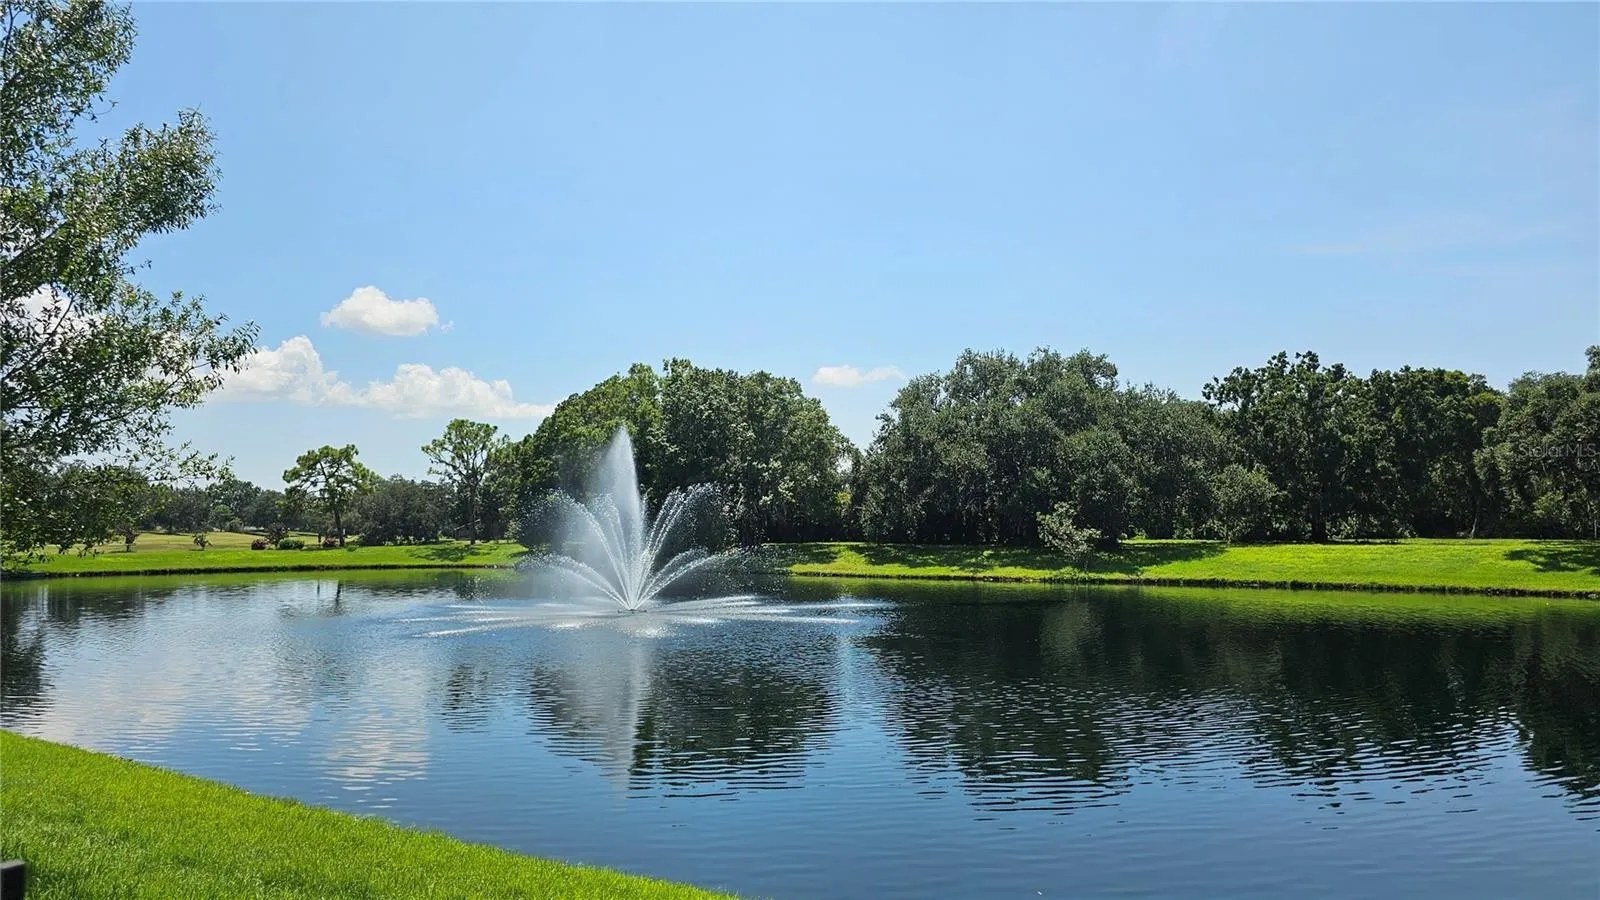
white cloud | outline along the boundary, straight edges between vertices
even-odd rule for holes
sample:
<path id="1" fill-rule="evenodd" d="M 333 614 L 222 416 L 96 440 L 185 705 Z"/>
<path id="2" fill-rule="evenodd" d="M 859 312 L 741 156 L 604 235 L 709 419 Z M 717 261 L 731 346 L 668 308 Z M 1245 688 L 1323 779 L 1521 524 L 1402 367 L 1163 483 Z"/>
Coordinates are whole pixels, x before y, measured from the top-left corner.
<path id="1" fill-rule="evenodd" d="M 276 349 L 258 349 L 246 359 L 242 371 L 229 375 L 215 398 L 226 401 L 260 401 L 285 400 L 299 404 L 362 407 L 390 412 L 398 418 L 416 418 L 457 416 L 490 419 L 541 418 L 550 414 L 552 406 L 517 401 L 507 380 L 484 381 L 465 369 L 450 366 L 438 371 L 422 363 L 399 364 L 391 380 L 370 382 L 361 390 L 339 379 L 337 372 L 325 369 L 319 354 L 309 338 L 303 335 L 284 340 Z"/>
<path id="2" fill-rule="evenodd" d="M 864 371 L 852 365 L 821 366 L 812 377 L 812 383 L 839 387 L 855 387 L 869 383 L 894 380 L 901 381 L 906 379 L 905 375 L 898 367 L 884 366 Z"/>
<path id="3" fill-rule="evenodd" d="M 216 395 L 220 400 L 270 400 L 283 399 L 306 404 L 328 403 L 330 397 L 348 395 L 349 387 L 337 379 L 337 372 L 325 370 L 320 355 L 308 337 L 302 335 L 285 340 L 275 349 L 258 349 L 245 359 L 242 370 L 229 375 Z"/>
<path id="4" fill-rule="evenodd" d="M 331 310 L 321 315 L 321 324 L 326 327 L 336 327 L 371 334 L 390 336 L 418 336 L 439 325 L 439 318 L 435 307 L 428 299 L 392 300 L 375 286 L 362 286 Z"/>
<path id="5" fill-rule="evenodd" d="M 17 307 L 7 309 L 9 319 L 11 314 L 19 315 L 18 326 L 23 327 L 37 337 L 52 335 L 54 340 L 58 342 L 66 337 L 83 331 L 87 325 L 99 320 L 97 315 L 84 312 L 66 296 L 47 285 L 16 301 Z"/>
<path id="6" fill-rule="evenodd" d="M 524 418 L 539 418 L 549 415 L 554 407 L 515 401 L 510 383 L 506 380 L 484 381 L 465 369 L 449 367 L 436 371 L 426 364 L 408 363 L 399 365 L 392 379 L 386 382 L 372 382 L 357 395 L 357 405 L 389 411 L 403 418 L 419 418 L 457 414 L 493 419 Z"/>
<path id="7" fill-rule="evenodd" d="M 38 317 L 47 310 L 52 309 L 57 303 L 57 296 L 53 288 L 47 286 L 39 288 L 19 301 L 24 312 L 30 319 Z"/>

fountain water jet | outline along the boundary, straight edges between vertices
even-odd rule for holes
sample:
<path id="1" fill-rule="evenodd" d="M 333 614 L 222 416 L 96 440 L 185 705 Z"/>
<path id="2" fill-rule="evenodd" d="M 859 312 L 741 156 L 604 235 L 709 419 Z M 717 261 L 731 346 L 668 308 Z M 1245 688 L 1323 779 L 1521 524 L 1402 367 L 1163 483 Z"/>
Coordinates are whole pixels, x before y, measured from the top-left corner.
<path id="1" fill-rule="evenodd" d="M 676 489 L 667 496 L 654 517 L 650 517 L 639 485 L 631 437 L 625 427 L 619 427 L 601 456 L 592 481 L 591 498 L 583 503 L 564 493 L 555 495 L 556 508 L 563 521 L 562 533 L 568 545 L 575 543 L 581 548 L 576 554 L 552 553 L 540 559 L 535 565 L 559 572 L 617 604 L 623 611 L 636 612 L 649 608 L 663 590 L 695 572 L 732 556 L 732 552 L 712 553 L 699 547 L 683 550 L 661 560 L 677 529 L 688 523 L 702 505 L 715 497 L 715 489 L 708 484 Z"/>

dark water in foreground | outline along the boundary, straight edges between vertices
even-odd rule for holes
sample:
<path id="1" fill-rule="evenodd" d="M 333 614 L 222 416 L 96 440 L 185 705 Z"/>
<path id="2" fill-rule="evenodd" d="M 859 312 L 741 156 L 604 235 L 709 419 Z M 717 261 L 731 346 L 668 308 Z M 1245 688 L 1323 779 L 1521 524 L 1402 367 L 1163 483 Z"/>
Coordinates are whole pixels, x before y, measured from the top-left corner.
<path id="1" fill-rule="evenodd" d="M 3 586 L 0 724 L 17 731 L 106 751 L 273 794 L 442 829 L 466 839 L 765 897 L 1390 897 L 1595 898 L 1600 895 L 1600 603 L 1239 592 L 1092 590 L 801 580 L 782 588 L 788 601 L 865 597 L 883 604 L 849 613 L 854 622 L 728 622 L 646 637 L 608 627 L 431 636 L 413 619 L 443 613 L 450 604 L 517 602 L 529 589 L 514 579 L 441 575 L 241 577 L 13 583 Z"/>

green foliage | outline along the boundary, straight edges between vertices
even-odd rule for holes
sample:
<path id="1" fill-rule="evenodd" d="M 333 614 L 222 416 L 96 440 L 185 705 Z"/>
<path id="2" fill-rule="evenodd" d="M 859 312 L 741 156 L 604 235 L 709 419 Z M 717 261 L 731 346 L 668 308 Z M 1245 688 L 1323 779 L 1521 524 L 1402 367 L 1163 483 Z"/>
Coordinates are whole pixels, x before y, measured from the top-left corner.
<path id="1" fill-rule="evenodd" d="M 1087 563 L 1095 546 L 1101 539 L 1101 533 L 1098 529 L 1083 527 L 1075 524 L 1078 514 L 1072 504 L 1064 502 L 1055 505 L 1051 512 L 1038 514 L 1038 525 L 1040 540 L 1043 545 L 1064 555 L 1072 565 L 1081 568 Z"/>
<path id="2" fill-rule="evenodd" d="M 353 816 L 249 793 L 227 786 L 83 750 L 0 732 L 6 777 L 0 781 L 0 806 L 6 810 L 6 828 L 0 832 L 0 853 L 29 861 L 28 900 L 142 897 L 272 897 L 335 900 L 341 898 L 522 897 L 601 898 L 693 898 L 714 896 L 688 886 L 530 857 L 390 824 L 374 817 Z"/>
<path id="3" fill-rule="evenodd" d="M 308 502 L 317 504 L 332 516 L 335 541 L 342 546 L 344 538 L 343 515 L 355 498 L 367 493 L 378 479 L 374 472 L 356 459 L 358 452 L 354 444 L 338 448 L 326 446 L 301 454 L 297 459 L 295 466 L 285 471 L 283 477 L 288 487 L 286 494 L 292 496 L 291 505 L 299 507 Z"/>
<path id="4" fill-rule="evenodd" d="M 278 539 L 275 543 L 276 549 L 281 550 L 302 550 L 305 546 L 305 542 L 302 538 L 288 537 Z"/>
<path id="5" fill-rule="evenodd" d="M 659 454 L 661 408 L 659 379 L 648 365 L 634 364 L 625 375 L 613 376 L 585 392 L 567 397 L 540 424 L 536 431 L 501 451 L 506 470 L 504 490 L 520 508 L 536 501 L 545 491 L 556 489 L 575 495 L 581 494 L 597 455 L 619 426 L 626 426 L 632 436 L 644 485 L 655 485 Z"/>
<path id="6" fill-rule="evenodd" d="M 1129 532 L 1132 501 L 1138 486 L 1133 477 L 1135 464 L 1132 452 L 1116 431 L 1107 427 L 1092 427 L 1072 435 L 1064 441 L 1065 486 L 1071 500 L 1068 505 L 1079 522 L 1098 535 L 1098 541 L 1105 546 L 1114 546 Z"/>
<path id="7" fill-rule="evenodd" d="M 212 530 L 218 530 L 231 531 L 236 529 L 227 528 L 227 524 L 238 519 L 226 504 L 218 504 L 213 506 L 207 518 L 207 527 Z"/>
<path id="8" fill-rule="evenodd" d="M 1227 463 L 1233 452 L 1219 427 L 1214 411 L 1205 403 L 1184 400 L 1172 392 L 1147 386 L 1122 392 L 1115 429 L 1128 449 L 1125 473 L 1132 483 L 1129 514 L 1131 530 L 1152 538 L 1200 536 L 1213 511 L 1212 476 Z"/>
<path id="9" fill-rule="evenodd" d="M 92 117 L 109 82 L 130 56 L 134 30 L 127 9 L 89 0 L 58 3 L 17 1 L 5 5 L 0 46 L 0 393 L 6 398 L 0 413 L 0 505 L 5 511 L 4 551 L 18 554 L 52 541 L 48 492 L 61 467 L 73 459 L 113 459 L 158 481 L 214 470 L 213 461 L 165 446 L 169 410 L 198 405 L 253 348 L 254 326 L 228 330 L 225 317 L 208 315 L 202 303 L 176 294 L 164 301 L 134 283 L 128 256 L 146 236 L 181 230 L 209 211 L 215 174 L 209 132 L 198 113 L 180 112 L 175 125 L 152 129 L 137 125 L 118 138 L 97 142 L 76 127 Z"/>
<path id="10" fill-rule="evenodd" d="M 1362 430 L 1364 409 L 1361 381 L 1340 364 L 1324 368 L 1315 352 L 1296 353 L 1293 362 L 1281 351 L 1259 369 L 1240 368 L 1204 387 L 1204 396 L 1219 408 L 1223 424 L 1247 458 L 1263 466 L 1284 497 L 1284 503 L 1305 530 L 1302 535 L 1319 542 L 1330 538 L 1330 526 L 1356 508 L 1358 487 L 1371 482 L 1362 473 L 1372 471 L 1367 432 Z"/>
<path id="11" fill-rule="evenodd" d="M 866 454 L 849 454 L 847 515 L 861 535 L 875 540 L 975 544 L 1041 543 L 1040 523 L 1066 501 L 1076 526 L 1096 529 L 1107 547 L 1130 535 L 1153 537 L 1213 536 L 1236 541 L 1468 535 L 1600 536 L 1600 349 L 1590 349 L 1586 375 L 1527 375 L 1502 396 L 1480 376 L 1450 370 L 1402 368 L 1359 377 L 1339 364 L 1325 367 L 1315 353 L 1277 354 L 1257 369 L 1240 368 L 1204 387 L 1205 403 L 1184 400 L 1167 390 L 1119 387 L 1111 361 L 1082 351 L 1069 357 L 1041 348 L 1023 361 L 1007 353 L 964 352 L 949 372 L 915 377 L 897 394 Z"/>
<path id="12" fill-rule="evenodd" d="M 840 466 L 848 446 L 816 399 L 804 395 L 798 382 L 761 372 L 745 373 L 699 368 L 684 359 L 669 360 L 661 384 L 662 442 L 655 492 L 659 497 L 672 488 L 699 483 L 717 484 L 722 490 L 728 522 L 743 543 L 824 536 L 837 529 L 837 494 L 843 482 Z"/>
<path id="13" fill-rule="evenodd" d="M 125 547 L 133 543 L 126 538 L 158 500 L 158 494 L 139 470 L 124 466 L 72 463 L 43 475 L 34 491 L 42 501 L 30 525 L 35 539 L 46 542 L 63 553 L 76 547 L 85 553 L 115 536 L 123 536 Z"/>
<path id="14" fill-rule="evenodd" d="M 874 539 L 927 542 L 1029 544 L 1039 541 L 1040 515 L 1053 516 L 1056 503 L 1066 500 L 1075 511 L 1076 525 L 1095 529 L 1109 545 L 1134 530 L 1165 534 L 1190 530 L 1205 516 L 1205 475 L 1225 450 L 1210 415 L 1203 407 L 1151 388 L 1120 390 L 1115 366 L 1106 358 L 1082 351 L 1069 357 L 1042 347 L 1023 361 L 1008 353 L 963 352 L 950 372 L 913 378 L 899 393 L 884 416 L 874 442 L 851 473 L 852 501 L 863 534 Z"/>
<path id="15" fill-rule="evenodd" d="M 411 480 L 397 476 L 375 482 L 371 491 L 356 502 L 363 524 L 361 539 L 362 545 L 379 545 L 387 543 L 415 543 L 436 541 L 444 529 L 449 515 L 449 497 L 447 488 L 437 484 Z"/>
<path id="16" fill-rule="evenodd" d="M 1493 510 L 1474 460 L 1482 447 L 1485 432 L 1497 422 L 1503 398 L 1481 376 L 1446 370 L 1403 368 L 1396 372 L 1374 371 L 1365 383 L 1379 437 L 1379 450 L 1365 498 L 1367 508 L 1394 524 L 1392 532 L 1408 531 L 1422 536 L 1444 536 L 1460 533 L 1475 534 L 1489 525 Z"/>
<path id="17" fill-rule="evenodd" d="M 496 426 L 456 418 L 447 425 L 444 435 L 423 446 L 422 450 L 430 462 L 429 473 L 442 476 L 455 493 L 464 510 L 464 521 L 469 543 L 474 543 L 480 536 L 483 523 L 483 511 L 486 507 L 485 496 L 491 465 L 502 460 L 508 440 L 498 435 Z"/>
<path id="18" fill-rule="evenodd" d="M 146 523 L 154 528 L 174 533 L 181 532 L 191 532 L 205 526 L 211 510 L 214 504 L 208 492 L 203 488 L 195 486 L 174 487 L 163 485 L 157 487 L 158 500 L 154 508 L 146 518 Z"/>
<path id="19" fill-rule="evenodd" d="M 841 465 L 850 449 L 817 400 L 805 396 L 796 381 L 762 372 L 746 373 L 699 368 L 684 359 L 668 360 L 661 376 L 641 364 L 561 403 L 534 434 L 504 450 L 506 493 L 515 497 L 514 536 L 529 547 L 544 541 L 543 500 L 551 489 L 580 495 L 596 456 L 620 425 L 629 428 L 641 472 L 641 486 L 650 502 L 658 504 L 672 489 L 705 482 L 721 486 L 726 520 L 736 539 L 749 542 L 828 536 L 841 530 L 839 494 L 845 485 Z"/>
<path id="20" fill-rule="evenodd" d="M 1587 350 L 1588 366 L 1585 375 L 1529 373 L 1513 381 L 1496 424 L 1487 431 L 1484 448 L 1475 456 L 1476 469 L 1497 502 L 1510 530 L 1541 536 L 1600 537 L 1600 346 Z"/>
<path id="21" fill-rule="evenodd" d="M 1264 540 L 1279 529 L 1275 525 L 1275 511 L 1282 502 L 1282 494 L 1273 484 L 1265 469 L 1258 465 L 1248 467 L 1234 462 L 1213 475 L 1210 480 L 1210 490 L 1213 500 L 1214 515 L 1204 530 L 1207 536 L 1233 542 Z"/>

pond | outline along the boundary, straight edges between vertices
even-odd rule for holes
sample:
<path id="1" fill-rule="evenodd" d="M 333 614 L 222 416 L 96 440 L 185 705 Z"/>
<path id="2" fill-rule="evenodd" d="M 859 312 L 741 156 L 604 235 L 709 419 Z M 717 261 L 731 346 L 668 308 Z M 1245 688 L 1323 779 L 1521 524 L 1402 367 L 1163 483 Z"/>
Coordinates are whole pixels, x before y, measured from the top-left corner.
<path id="1" fill-rule="evenodd" d="M 463 608 L 524 605 L 530 586 L 512 575 L 354 574 L 15 582 L 3 586 L 0 726 L 273 794 L 431 828 L 510 849 L 768 897 L 1596 897 L 1600 879 L 1600 604 L 1580 601 L 1231 591 L 1088 589 L 796 579 L 774 589 L 802 609 L 788 619 L 691 624 L 650 633 L 613 627 L 439 629 Z"/>

